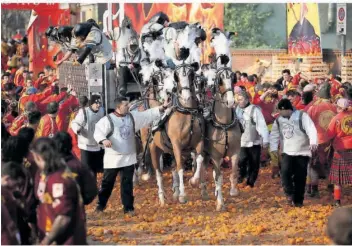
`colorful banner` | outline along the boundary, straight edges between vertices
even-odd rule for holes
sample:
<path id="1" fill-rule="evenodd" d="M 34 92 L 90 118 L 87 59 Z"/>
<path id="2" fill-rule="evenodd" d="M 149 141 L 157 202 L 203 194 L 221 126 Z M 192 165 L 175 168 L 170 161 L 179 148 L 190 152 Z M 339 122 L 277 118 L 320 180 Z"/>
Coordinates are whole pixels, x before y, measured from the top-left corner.
<path id="1" fill-rule="evenodd" d="M 198 22 L 206 29 L 208 38 L 203 47 L 203 62 L 208 62 L 209 60 L 208 56 L 212 53 L 212 49 L 210 45 L 211 28 L 217 27 L 223 29 L 224 4 L 218 3 L 127 3 L 124 5 L 125 15 L 128 16 L 132 21 L 133 25 L 137 32 L 140 32 L 144 24 L 148 22 L 152 16 L 161 11 L 168 15 L 171 22 L 184 21 L 191 23 Z M 115 14 L 119 8 L 117 3 L 114 3 L 112 7 L 112 13 Z M 118 18 L 113 21 L 113 28 L 118 26 Z"/>
<path id="2" fill-rule="evenodd" d="M 321 48 L 320 35 L 321 37 L 320 30 L 318 4 L 316 3 L 287 3 L 287 25 L 288 47 L 288 54 L 289 54 L 295 57 L 314 56 L 318 56 L 322 54 Z"/>

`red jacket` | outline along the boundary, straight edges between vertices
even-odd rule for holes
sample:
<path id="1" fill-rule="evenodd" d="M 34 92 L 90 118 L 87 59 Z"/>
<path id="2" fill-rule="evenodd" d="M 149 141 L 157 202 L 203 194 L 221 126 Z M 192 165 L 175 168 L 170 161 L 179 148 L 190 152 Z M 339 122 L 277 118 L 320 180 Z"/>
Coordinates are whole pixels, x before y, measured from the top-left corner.
<path id="1" fill-rule="evenodd" d="M 52 94 L 52 87 L 48 87 L 42 92 L 36 94 L 28 95 L 23 95 L 19 100 L 19 114 L 23 112 L 25 108 L 26 103 L 31 101 L 36 103 L 36 104 L 38 108 L 41 112 L 43 115 L 46 111 L 46 108 L 44 111 L 41 107 L 40 109 L 40 102 Z"/>
<path id="2" fill-rule="evenodd" d="M 73 112 L 73 109 L 79 107 L 79 103 L 77 98 L 71 95 L 60 105 L 58 115 L 56 119 L 59 131 L 67 131 L 70 121 L 71 112 Z"/>
<path id="3" fill-rule="evenodd" d="M 12 136 L 16 136 L 17 135 L 19 130 L 20 130 L 22 126 L 28 123 L 28 118 L 27 114 L 22 114 L 17 117 L 16 117 L 9 128 L 9 132 Z"/>
<path id="4" fill-rule="evenodd" d="M 327 99 L 317 99 L 308 110 L 307 112 L 308 114 L 311 118 L 314 123 L 317 130 L 318 138 L 318 144 L 322 144 L 325 143 L 329 141 L 329 139 L 326 134 L 327 129 L 331 120 L 336 114 L 337 113 L 335 105 L 334 105 Z"/>
<path id="5" fill-rule="evenodd" d="M 333 117 L 328 127 L 326 134 L 328 139 L 332 139 L 333 141 L 333 146 L 334 150 L 339 151 L 351 150 L 352 148 L 352 111 L 348 110 L 337 114 L 335 117 Z"/>
<path id="6" fill-rule="evenodd" d="M 83 245 L 87 244 L 86 239 L 85 214 L 84 207 L 75 178 L 78 175 L 66 170 L 59 170 L 48 175 L 41 174 L 39 180 L 36 180 L 36 185 L 35 190 L 40 202 L 37 209 L 37 222 L 39 239 L 43 240 L 46 234 L 51 232 L 55 219 L 60 215 L 68 216 L 72 218 L 72 220 L 68 231 L 55 240 L 57 245 Z"/>
<path id="7" fill-rule="evenodd" d="M 43 116 L 40 121 L 37 129 L 36 132 L 35 138 L 46 137 L 51 137 L 55 135 L 58 131 L 58 128 L 56 123 L 56 119 L 51 117 L 49 114 L 47 114 Z"/>

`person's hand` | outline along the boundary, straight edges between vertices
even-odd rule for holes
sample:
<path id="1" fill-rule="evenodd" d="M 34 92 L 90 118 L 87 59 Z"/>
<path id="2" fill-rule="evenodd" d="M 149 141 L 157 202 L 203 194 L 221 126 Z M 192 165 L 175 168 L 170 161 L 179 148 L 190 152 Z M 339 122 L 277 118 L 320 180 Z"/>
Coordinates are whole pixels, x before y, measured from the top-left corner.
<path id="1" fill-rule="evenodd" d="M 130 70 L 134 69 L 134 65 L 133 64 L 129 64 L 128 67 Z"/>
<path id="2" fill-rule="evenodd" d="M 76 97 L 77 97 L 77 95 L 76 91 L 72 90 L 70 94 Z"/>
<path id="3" fill-rule="evenodd" d="M 58 66 L 59 66 L 64 62 L 61 60 L 57 61 L 54 63 Z"/>
<path id="4" fill-rule="evenodd" d="M 112 147 L 112 144 L 110 140 L 105 140 L 101 143 L 105 146 L 103 147 L 110 148 Z"/>
<path id="5" fill-rule="evenodd" d="M 310 149 L 312 152 L 316 152 L 318 147 L 318 145 L 316 144 L 312 144 L 310 145 Z"/>

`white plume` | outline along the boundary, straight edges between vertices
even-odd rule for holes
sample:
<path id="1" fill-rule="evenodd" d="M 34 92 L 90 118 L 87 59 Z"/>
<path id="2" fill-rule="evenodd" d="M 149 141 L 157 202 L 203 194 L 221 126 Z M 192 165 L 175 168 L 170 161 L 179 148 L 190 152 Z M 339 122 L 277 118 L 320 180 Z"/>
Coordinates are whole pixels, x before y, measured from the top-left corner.
<path id="1" fill-rule="evenodd" d="M 153 67 L 153 63 L 145 65 L 142 66 L 140 72 L 138 73 L 142 74 L 143 78 L 142 84 L 147 85 L 151 78 L 151 74 L 152 75 L 154 71 Z"/>
<path id="2" fill-rule="evenodd" d="M 164 60 L 165 58 L 165 52 L 163 48 L 163 41 L 159 40 L 156 40 L 151 43 L 144 42 L 143 46 L 144 50 L 148 52 L 150 56 L 149 57 L 151 62 L 155 61 L 157 59 Z"/>
<path id="3" fill-rule="evenodd" d="M 209 87 L 213 85 L 214 85 L 215 80 L 216 76 L 216 70 L 214 69 L 207 69 L 203 70 L 204 77 L 205 76 L 207 79 L 207 86 Z"/>
<path id="4" fill-rule="evenodd" d="M 230 45 L 231 43 L 229 39 L 227 39 L 227 38 L 223 32 L 220 32 L 220 34 L 215 36 L 211 42 L 211 46 L 214 47 L 217 57 L 220 55 L 224 54 L 229 56 L 230 57 L 231 57 L 230 50 Z"/>

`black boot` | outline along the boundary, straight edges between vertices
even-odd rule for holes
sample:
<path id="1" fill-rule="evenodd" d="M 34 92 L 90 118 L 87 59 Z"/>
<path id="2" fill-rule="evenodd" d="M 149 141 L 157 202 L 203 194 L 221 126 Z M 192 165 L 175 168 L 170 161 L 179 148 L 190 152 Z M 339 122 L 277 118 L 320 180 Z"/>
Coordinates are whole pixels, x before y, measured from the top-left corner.
<path id="1" fill-rule="evenodd" d="M 310 197 L 315 198 L 319 198 L 320 196 L 318 188 L 318 185 L 312 185 L 312 189 L 310 195 Z"/>

